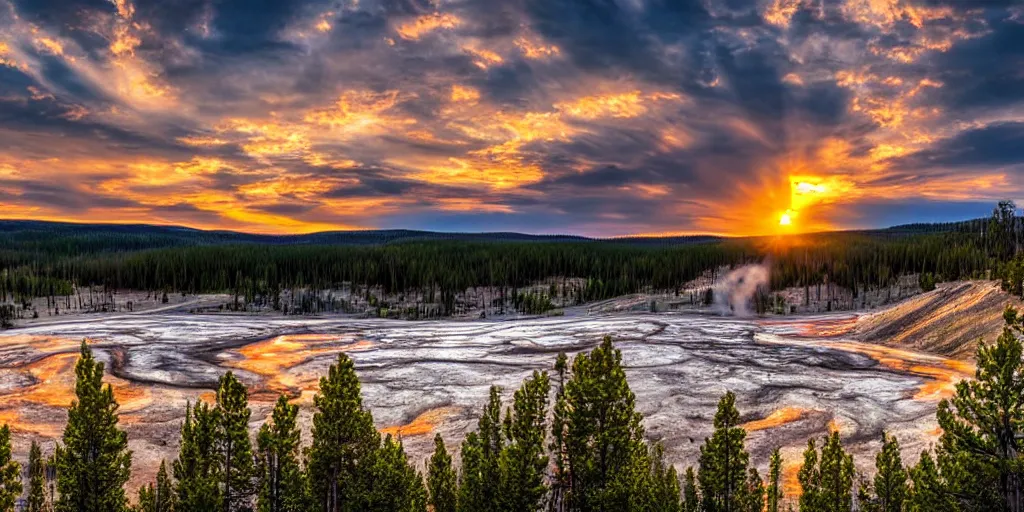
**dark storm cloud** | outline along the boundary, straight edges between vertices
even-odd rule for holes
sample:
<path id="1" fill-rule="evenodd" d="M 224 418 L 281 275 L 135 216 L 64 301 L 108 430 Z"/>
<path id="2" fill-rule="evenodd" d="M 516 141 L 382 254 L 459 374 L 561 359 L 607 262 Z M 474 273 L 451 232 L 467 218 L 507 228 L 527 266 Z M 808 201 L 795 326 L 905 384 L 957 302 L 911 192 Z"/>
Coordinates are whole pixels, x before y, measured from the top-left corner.
<path id="1" fill-rule="evenodd" d="M 19 17 L 33 24 L 53 27 L 62 30 L 64 34 L 72 34 L 80 30 L 83 18 L 88 17 L 91 12 L 101 12 L 114 13 L 115 5 L 108 0 L 16 0 L 11 2 Z"/>
<path id="2" fill-rule="evenodd" d="M 964 10 L 973 9 L 994 9 L 1007 8 L 1020 5 L 1020 0 L 918 0 L 919 3 L 930 6 L 951 7 Z"/>
<path id="3" fill-rule="evenodd" d="M 379 197 L 400 196 L 417 187 L 416 183 L 374 178 L 360 179 L 357 184 L 339 186 L 325 193 L 325 197 L 338 198 L 365 197 Z"/>
<path id="4" fill-rule="evenodd" d="M 281 215 L 290 216 L 306 213 L 316 208 L 317 204 L 303 203 L 274 203 L 276 204 L 254 205 L 253 208 L 259 211 Z"/>
<path id="5" fill-rule="evenodd" d="M 138 207 L 138 203 L 129 199 L 115 197 L 104 194 L 95 194 L 77 187 L 73 184 L 48 183 L 31 181 L 22 181 L 0 180 L 0 186 L 15 192 L 18 201 L 36 206 L 51 207 L 58 207 L 70 212 L 78 212 L 96 208 L 101 209 L 108 208 L 112 209 Z"/>
<path id="6" fill-rule="evenodd" d="M 1021 72 L 1024 67 L 1024 24 L 1019 21 L 1002 21 L 993 26 L 991 32 L 977 39 L 963 42 L 944 54 L 936 55 L 930 63 L 934 65 L 937 77 L 944 83 L 944 87 L 931 94 L 954 110 L 977 108 L 998 108 L 1024 101 L 1024 76 Z"/>
<path id="7" fill-rule="evenodd" d="M 982 128 L 964 131 L 949 139 L 940 142 L 928 149 L 898 159 L 898 164 L 905 168 L 916 169 L 933 167 L 944 168 L 988 168 L 1015 165 L 1024 165 L 1024 122 L 991 124 Z"/>
<path id="8" fill-rule="evenodd" d="M 547 39 L 564 50 L 576 66 L 590 72 L 611 74 L 629 72 L 654 81 L 678 81 L 682 75 L 682 68 L 666 56 L 663 46 L 687 41 L 691 42 L 702 36 L 709 36 L 703 32 L 709 27 L 710 16 L 699 0 L 660 0 L 634 4 L 612 0 L 525 0 L 526 11 L 535 29 Z"/>

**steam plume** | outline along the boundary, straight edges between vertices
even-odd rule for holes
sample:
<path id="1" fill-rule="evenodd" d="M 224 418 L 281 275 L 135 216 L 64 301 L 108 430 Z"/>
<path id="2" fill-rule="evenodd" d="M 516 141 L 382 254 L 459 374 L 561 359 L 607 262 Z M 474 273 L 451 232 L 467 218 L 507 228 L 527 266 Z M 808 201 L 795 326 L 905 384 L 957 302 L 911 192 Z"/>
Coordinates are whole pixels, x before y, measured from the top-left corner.
<path id="1" fill-rule="evenodd" d="M 733 270 L 715 283 L 713 292 L 716 311 L 724 315 L 747 316 L 751 314 L 750 303 L 758 288 L 768 286 L 770 273 L 768 267 L 762 263 L 743 266 Z"/>

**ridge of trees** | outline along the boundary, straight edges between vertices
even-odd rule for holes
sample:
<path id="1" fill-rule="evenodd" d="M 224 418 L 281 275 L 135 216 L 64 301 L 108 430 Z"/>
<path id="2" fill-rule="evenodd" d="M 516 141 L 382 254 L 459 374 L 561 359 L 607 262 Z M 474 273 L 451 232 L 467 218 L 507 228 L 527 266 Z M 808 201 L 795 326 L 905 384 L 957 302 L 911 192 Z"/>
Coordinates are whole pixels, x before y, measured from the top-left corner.
<path id="1" fill-rule="evenodd" d="M 533 312 L 548 309 L 542 296 L 521 295 L 516 291 L 534 283 L 562 279 L 562 286 L 551 291 L 579 303 L 646 291 L 679 291 L 680 285 L 724 266 L 767 261 L 771 268 L 771 289 L 832 283 L 858 294 L 860 290 L 887 287 L 906 274 L 928 275 L 921 283 L 930 286 L 937 281 L 990 276 L 1004 280 L 1006 289 L 1024 296 L 1024 257 L 1018 257 L 1024 226 L 1013 202 L 1000 202 L 991 218 L 930 228 L 909 226 L 880 231 L 820 233 L 777 239 L 770 237 L 711 240 L 680 245 L 640 244 L 622 240 L 590 241 L 514 242 L 467 240 L 418 240 L 382 245 L 332 245 L 329 237 L 313 238 L 306 244 L 239 243 L 230 237 L 207 233 L 203 243 L 190 243 L 131 233 L 54 230 L 31 231 L 14 235 L 0 252 L 0 314 L 0 323 L 17 311 L 11 308 L 37 297 L 68 298 L 80 287 L 172 293 L 230 293 L 253 302 L 276 305 L 283 290 L 325 291 L 347 289 L 354 294 L 374 288 L 386 294 L 422 293 L 425 301 L 442 305 L 442 314 L 451 313 L 457 296 L 474 287 L 493 287 Z M 585 284 L 566 288 L 566 279 L 579 279 Z"/>

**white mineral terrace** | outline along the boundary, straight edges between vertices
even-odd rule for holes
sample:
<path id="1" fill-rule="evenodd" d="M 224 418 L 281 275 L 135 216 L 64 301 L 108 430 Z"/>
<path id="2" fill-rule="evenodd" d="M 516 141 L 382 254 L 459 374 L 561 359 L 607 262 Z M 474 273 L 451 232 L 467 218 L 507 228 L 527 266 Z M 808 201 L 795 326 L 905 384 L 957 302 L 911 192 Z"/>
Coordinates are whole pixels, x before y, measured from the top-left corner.
<path id="1" fill-rule="evenodd" d="M 594 347 L 605 334 L 613 337 L 621 353 L 649 437 L 665 443 L 668 459 L 682 469 L 696 460 L 699 445 L 711 430 L 716 403 L 725 390 L 734 391 L 749 434 L 747 442 L 755 463 L 764 470 L 769 451 L 782 446 L 790 489 L 807 439 L 837 428 L 863 468 L 870 467 L 883 429 L 899 436 L 908 462 L 939 435 L 934 417 L 937 401 L 952 392 L 954 382 L 973 373 L 970 363 L 842 339 L 852 315 L 805 317 L 790 321 L 756 321 L 691 314 L 639 314 L 508 321 L 405 321 L 154 314 L 87 319 L 12 330 L 0 335 L 0 422 L 10 423 L 16 434 L 16 451 L 24 458 L 30 438 L 42 441 L 48 449 L 62 430 L 73 389 L 73 367 L 81 340 L 88 337 L 99 359 L 106 361 L 134 454 L 134 485 L 152 478 L 160 458 L 174 458 L 186 400 L 212 399 L 218 376 L 231 369 L 250 386 L 254 429 L 262 422 L 278 393 L 287 392 L 302 404 L 306 428 L 317 383 L 340 350 L 354 358 L 363 386 L 364 400 L 382 431 L 401 434 L 412 459 L 421 463 L 432 447 L 433 432 L 440 432 L 451 445 L 472 429 L 492 383 L 505 387 L 507 397 L 531 371 L 550 369 L 559 350 L 573 353 Z"/>

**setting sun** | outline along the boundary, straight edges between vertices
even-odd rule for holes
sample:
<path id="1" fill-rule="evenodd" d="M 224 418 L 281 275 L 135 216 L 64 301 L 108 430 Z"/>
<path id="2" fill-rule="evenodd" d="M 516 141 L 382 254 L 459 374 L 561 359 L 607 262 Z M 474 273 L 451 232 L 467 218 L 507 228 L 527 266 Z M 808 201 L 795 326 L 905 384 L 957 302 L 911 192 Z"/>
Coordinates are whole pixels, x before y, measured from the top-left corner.
<path id="1" fill-rule="evenodd" d="M 788 211 L 781 215 L 779 222 L 780 226 L 790 226 L 792 223 L 791 213 Z"/>

